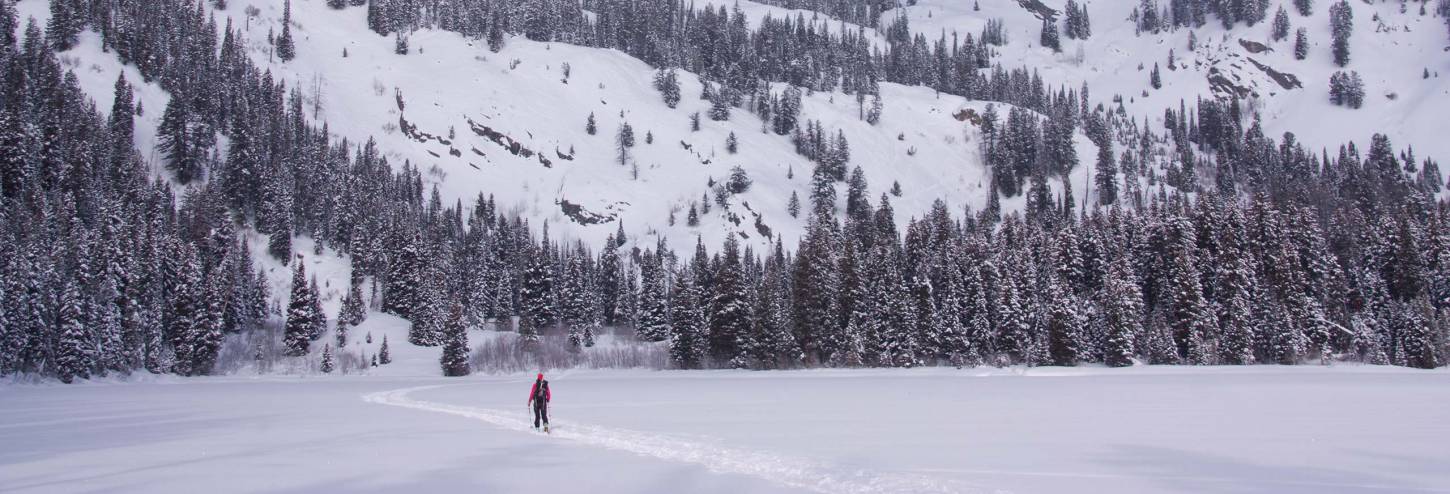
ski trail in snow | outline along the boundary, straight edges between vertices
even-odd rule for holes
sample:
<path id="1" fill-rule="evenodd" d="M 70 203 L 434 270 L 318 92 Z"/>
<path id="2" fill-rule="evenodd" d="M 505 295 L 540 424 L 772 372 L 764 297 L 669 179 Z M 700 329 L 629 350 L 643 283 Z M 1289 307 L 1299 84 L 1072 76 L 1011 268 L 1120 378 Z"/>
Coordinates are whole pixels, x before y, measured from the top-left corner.
<path id="1" fill-rule="evenodd" d="M 791 487 L 829 494 L 920 493 L 924 494 L 973 492 L 955 484 L 914 474 L 886 473 L 836 467 L 820 462 L 765 452 L 741 449 L 689 441 L 657 434 L 555 420 L 557 427 L 550 435 L 554 438 L 671 461 L 698 464 L 712 472 L 747 475 Z M 496 410 L 469 407 L 412 399 L 408 395 L 413 392 L 442 387 L 449 385 L 433 385 L 370 393 L 362 396 L 366 402 L 461 416 L 485 422 L 501 428 L 519 431 L 532 431 L 532 423 L 520 415 Z"/>

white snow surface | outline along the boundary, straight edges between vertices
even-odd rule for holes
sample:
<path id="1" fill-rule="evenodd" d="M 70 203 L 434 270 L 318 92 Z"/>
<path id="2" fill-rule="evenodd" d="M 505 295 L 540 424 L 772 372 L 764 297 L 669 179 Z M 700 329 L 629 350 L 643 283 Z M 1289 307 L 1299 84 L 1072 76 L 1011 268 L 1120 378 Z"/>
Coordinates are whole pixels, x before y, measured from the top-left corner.
<path id="1" fill-rule="evenodd" d="M 716 371 L 567 371 L 551 375 L 553 434 L 532 432 L 524 405 L 531 375 L 442 378 L 427 375 L 161 379 L 154 382 L 0 386 L 0 484 L 6 492 L 194 492 L 203 485 L 206 492 L 431 492 L 462 489 L 472 492 L 788 492 L 868 493 L 1002 492 L 1159 492 L 1312 493 L 1450 492 L 1450 466 L 1443 451 L 1450 434 L 1442 405 L 1450 401 L 1450 372 L 1345 365 L 1333 367 L 992 369 L 836 370 L 776 372 Z"/>

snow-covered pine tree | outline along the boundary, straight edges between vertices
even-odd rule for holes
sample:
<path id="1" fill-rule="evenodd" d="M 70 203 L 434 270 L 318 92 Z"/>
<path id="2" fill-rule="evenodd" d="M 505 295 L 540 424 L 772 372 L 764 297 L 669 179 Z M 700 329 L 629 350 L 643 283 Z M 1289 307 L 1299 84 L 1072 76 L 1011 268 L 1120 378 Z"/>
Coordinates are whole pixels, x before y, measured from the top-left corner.
<path id="1" fill-rule="evenodd" d="M 78 283 L 69 280 L 61 289 L 56 300 L 55 328 L 57 333 L 54 367 L 54 375 L 64 383 L 71 384 L 75 378 L 86 379 L 90 377 L 93 353 L 90 347 L 92 337 L 85 321 L 81 305 L 83 302 Z"/>
<path id="2" fill-rule="evenodd" d="M 392 363 L 388 342 L 387 335 L 384 335 L 382 341 L 379 352 L 376 356 L 379 364 L 386 365 Z"/>
<path id="3" fill-rule="evenodd" d="M 1307 58 L 1309 46 L 1308 45 L 1307 30 L 1302 27 L 1296 30 L 1294 50 L 1294 58 L 1297 60 L 1304 60 Z"/>
<path id="4" fill-rule="evenodd" d="M 706 334 L 706 324 L 704 312 L 700 306 L 701 293 L 695 282 L 695 275 L 687 268 L 674 275 L 675 283 L 670 295 L 670 351 L 671 361 L 674 366 L 681 369 L 694 369 L 703 368 L 709 355 L 709 343 Z"/>
<path id="5" fill-rule="evenodd" d="M 454 302 L 448 312 L 447 320 L 443 330 L 444 345 L 440 359 L 443 375 L 450 377 L 468 376 L 471 371 L 466 323 L 462 306 Z"/>
<path id="6" fill-rule="evenodd" d="M 312 306 L 309 297 L 310 291 L 305 272 L 305 263 L 297 262 L 294 268 L 291 291 L 287 311 L 283 341 L 285 354 L 289 356 L 302 356 L 308 353 L 315 320 L 310 311 Z"/>
<path id="7" fill-rule="evenodd" d="M 635 145 L 635 139 L 632 127 L 628 122 L 623 122 L 620 127 L 616 136 L 616 140 L 617 160 L 621 166 L 627 165 L 630 158 L 629 150 Z"/>
<path id="8" fill-rule="evenodd" d="M 739 340 L 748 336 L 750 325 L 748 282 L 743 271 L 738 243 L 733 235 L 726 239 L 708 296 L 708 354 L 718 366 L 745 367 L 747 362 Z"/>
<path id="9" fill-rule="evenodd" d="M 325 344 L 321 358 L 320 370 L 324 373 L 331 373 L 335 368 L 335 359 L 330 344 Z"/>
<path id="10" fill-rule="evenodd" d="M 1051 364 L 1059 366 L 1074 366 L 1078 363 L 1082 349 L 1085 322 L 1080 310 L 1080 301 L 1071 291 L 1064 280 L 1057 276 L 1050 276 L 1048 282 L 1047 302 L 1048 306 L 1047 318 L 1048 348 Z"/>
<path id="11" fill-rule="evenodd" d="M 521 274 L 521 288 L 520 297 L 524 310 L 523 316 L 529 319 L 529 333 L 525 333 L 521 325 L 520 337 L 531 342 L 537 340 L 539 333 L 553 328 L 557 321 L 558 313 L 556 305 L 552 260 L 552 247 L 546 236 L 542 243 L 533 249 L 527 267 Z"/>
<path id="12" fill-rule="evenodd" d="M 203 283 L 204 287 L 201 292 L 197 309 L 193 315 L 189 338 L 190 358 L 189 375 L 207 375 L 212 373 L 217 361 L 218 355 L 223 343 L 223 333 L 222 329 L 223 317 L 224 295 L 222 285 L 223 279 L 213 278 Z"/>
<path id="13" fill-rule="evenodd" d="M 390 264 L 384 290 L 382 310 L 410 320 L 419 304 L 419 293 L 423 281 L 422 274 L 423 263 L 419 251 L 422 241 L 419 235 L 415 234 L 398 249 L 395 257 Z"/>
<path id="14" fill-rule="evenodd" d="M 1312 14 L 1313 6 L 1313 0 L 1294 0 L 1293 3 L 1299 15 L 1307 17 Z"/>
<path id="15" fill-rule="evenodd" d="M 1281 4 L 1277 12 L 1276 12 L 1272 27 L 1271 38 L 1274 41 L 1280 41 L 1288 38 L 1291 26 L 1290 20 L 1287 12 Z"/>
<path id="16" fill-rule="evenodd" d="M 1040 44 L 1045 48 L 1049 48 L 1055 53 L 1061 53 L 1061 48 L 1060 35 L 1056 23 L 1050 20 L 1044 19 L 1042 24 L 1040 36 Z"/>
<path id="17" fill-rule="evenodd" d="M 1133 366 L 1133 357 L 1136 353 L 1135 342 L 1142 331 L 1142 310 L 1143 302 L 1137 279 L 1129 260 L 1121 256 L 1110 262 L 1104 282 L 1104 289 L 1100 296 L 1100 303 L 1103 308 L 1105 329 L 1104 354 L 1105 364 L 1111 367 Z"/>
<path id="18" fill-rule="evenodd" d="M 676 107 L 680 100 L 681 96 L 678 78 L 676 70 L 672 68 L 662 68 L 656 71 L 654 78 L 654 86 L 661 94 L 663 100 L 667 107 L 672 109 Z"/>
<path id="19" fill-rule="evenodd" d="M 46 34 L 47 40 L 52 48 L 57 51 L 69 50 L 78 40 L 78 36 L 86 22 L 86 13 L 80 9 L 86 8 L 79 3 L 67 0 L 50 0 L 50 17 L 47 22 Z"/>
<path id="20" fill-rule="evenodd" d="M 1353 30 L 1353 11 L 1347 0 L 1342 0 L 1330 6 L 1330 18 L 1332 37 L 1332 48 L 1335 64 L 1343 68 L 1350 62 L 1350 52 L 1349 39 Z"/>
<path id="21" fill-rule="evenodd" d="M 284 11 L 282 33 L 275 41 L 276 53 L 279 59 L 284 62 L 288 62 L 295 58 L 296 54 L 294 41 L 290 30 L 291 18 L 290 0 L 284 1 Z"/>

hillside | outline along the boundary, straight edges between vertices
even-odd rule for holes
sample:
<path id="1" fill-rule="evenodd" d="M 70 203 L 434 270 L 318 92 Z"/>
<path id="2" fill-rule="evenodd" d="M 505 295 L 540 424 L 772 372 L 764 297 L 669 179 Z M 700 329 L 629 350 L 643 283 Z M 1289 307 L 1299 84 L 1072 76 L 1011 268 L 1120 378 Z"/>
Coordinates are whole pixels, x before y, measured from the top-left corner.
<path id="1" fill-rule="evenodd" d="M 1269 2 L 1268 19 L 1251 26 L 1242 21 L 1227 29 L 1213 16 L 1203 27 L 1166 29 L 1161 32 L 1139 32 L 1131 16 L 1140 3 L 1129 1 L 1080 1 L 1090 15 L 1092 35 L 1085 40 L 1063 37 L 1060 54 L 1040 45 L 1041 14 L 1013 0 L 987 1 L 919 0 L 910 5 L 881 14 L 883 27 L 904 13 L 912 31 L 928 38 L 981 33 L 990 19 L 1000 19 L 1005 25 L 1008 43 L 997 48 L 997 62 L 1009 67 L 1024 66 L 1038 71 L 1050 84 L 1076 88 L 1086 83 L 1092 90 L 1094 104 L 1120 101 L 1128 114 L 1140 122 L 1146 119 L 1161 127 L 1165 110 L 1186 102 L 1191 112 L 1197 100 L 1240 97 L 1262 117 L 1266 135 L 1273 137 L 1292 131 L 1311 150 L 1326 148 L 1332 155 L 1342 143 L 1355 142 L 1364 148 L 1372 134 L 1385 133 L 1396 143 L 1412 146 L 1418 155 L 1442 161 L 1450 159 L 1450 148 L 1438 128 L 1450 97 L 1450 59 L 1445 56 L 1447 41 L 1444 17 L 1433 15 L 1434 4 L 1422 15 L 1419 2 L 1385 2 L 1351 2 L 1354 14 L 1348 66 L 1336 66 L 1331 51 L 1330 1 L 1315 1 L 1311 16 L 1301 16 L 1289 1 Z M 1367 95 L 1364 107 L 1357 110 L 1329 103 L 1329 78 L 1335 71 L 1357 71 L 1363 76 Z M 1288 39 L 1272 41 L 1273 17 L 1281 5 L 1288 13 L 1290 27 Z M 1294 59 L 1295 29 L 1305 28 L 1310 49 L 1305 60 Z M 1035 2 L 1054 11 L 1057 24 L 1062 27 L 1065 0 Z M 1161 67 L 1163 89 L 1150 88 L 1149 73 L 1156 63 Z M 1189 50 L 1189 36 L 1196 37 L 1197 48 Z M 1169 2 L 1154 2 L 1166 10 Z"/>
<path id="2" fill-rule="evenodd" d="M 293 4 L 297 59 L 284 63 L 274 58 L 267 32 L 280 30 L 282 6 L 276 2 L 242 0 L 210 15 L 231 20 L 246 37 L 248 54 L 278 80 L 303 91 L 309 113 L 337 137 L 359 143 L 373 137 L 395 167 L 406 160 L 424 171 L 428 187 L 437 184 L 445 202 L 470 201 L 480 193 L 494 196 L 503 210 L 519 213 L 537 224 L 547 221 L 553 232 L 597 246 L 622 223 L 626 233 L 647 246 L 658 236 L 677 246 L 692 246 L 697 236 L 716 246 L 729 234 L 762 248 L 773 245 L 772 235 L 790 244 L 799 241 L 806 218 L 789 216 L 786 205 L 792 192 L 808 198 L 812 163 L 795 152 L 789 137 L 766 132 L 758 116 L 737 108 L 728 122 L 711 121 L 698 76 L 681 70 L 681 103 L 669 109 L 651 84 L 654 69 L 617 51 L 511 38 L 500 53 L 491 53 L 481 41 L 427 28 L 410 34 L 411 54 L 395 54 L 395 40 L 366 31 L 363 9 L 333 10 L 320 1 Z M 943 198 L 954 211 L 985 207 L 988 176 L 979 154 L 977 128 L 952 117 L 965 109 L 980 111 L 986 104 L 889 83 L 882 85 L 883 112 L 878 126 L 865 123 L 853 94 L 818 92 L 804 96 L 801 115 L 847 135 L 852 151 L 850 165 L 862 167 L 874 200 L 897 182 L 904 194 L 892 199 L 900 226 L 925 215 L 933 202 Z M 107 112 L 109 90 L 121 68 L 112 55 L 99 51 L 99 37 L 87 33 L 66 55 L 87 90 Z M 754 183 L 749 191 L 731 197 L 727 208 L 713 207 L 696 228 L 685 225 L 689 206 L 715 200 L 710 183 L 727 181 L 734 166 L 742 167 Z M 159 166 L 153 135 L 168 96 L 154 84 L 143 84 L 137 95 L 153 113 L 139 121 L 139 144 Z M 637 138 L 627 165 L 619 164 L 615 135 L 623 123 L 630 123 Z M 45 22 L 49 15 L 44 0 L 20 1 L 21 14 Z M 801 14 L 742 1 L 750 16 Z M 592 112 L 598 120 L 598 134 L 587 135 L 584 122 Z M 739 139 L 739 153 L 727 153 L 725 142 L 731 132 Z M 700 131 L 690 131 L 690 115 L 702 114 Z M 1080 137 L 1081 155 L 1092 156 L 1094 146 Z M 1020 209 L 1021 198 L 1002 202 L 1006 210 Z"/>

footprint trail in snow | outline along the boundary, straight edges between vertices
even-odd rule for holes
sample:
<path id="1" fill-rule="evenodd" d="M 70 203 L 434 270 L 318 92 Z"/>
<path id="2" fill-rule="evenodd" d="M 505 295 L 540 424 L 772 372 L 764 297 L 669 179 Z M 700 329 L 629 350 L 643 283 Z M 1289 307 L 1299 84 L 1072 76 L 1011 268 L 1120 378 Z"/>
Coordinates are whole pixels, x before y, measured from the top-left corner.
<path id="1" fill-rule="evenodd" d="M 563 426 L 553 429 L 551 437 L 609 449 L 628 452 L 659 459 L 700 465 L 713 472 L 746 475 L 796 488 L 825 493 L 863 494 L 884 493 L 950 493 L 973 492 L 954 484 L 913 474 L 884 473 L 835 467 L 821 462 L 771 453 L 694 442 L 650 433 L 560 421 L 554 421 Z M 501 411 L 417 400 L 409 397 L 409 393 L 442 387 L 447 385 L 433 385 L 363 394 L 363 400 L 368 402 L 460 416 L 477 420 L 502 428 L 519 431 L 532 431 L 532 424 L 520 416 Z"/>

